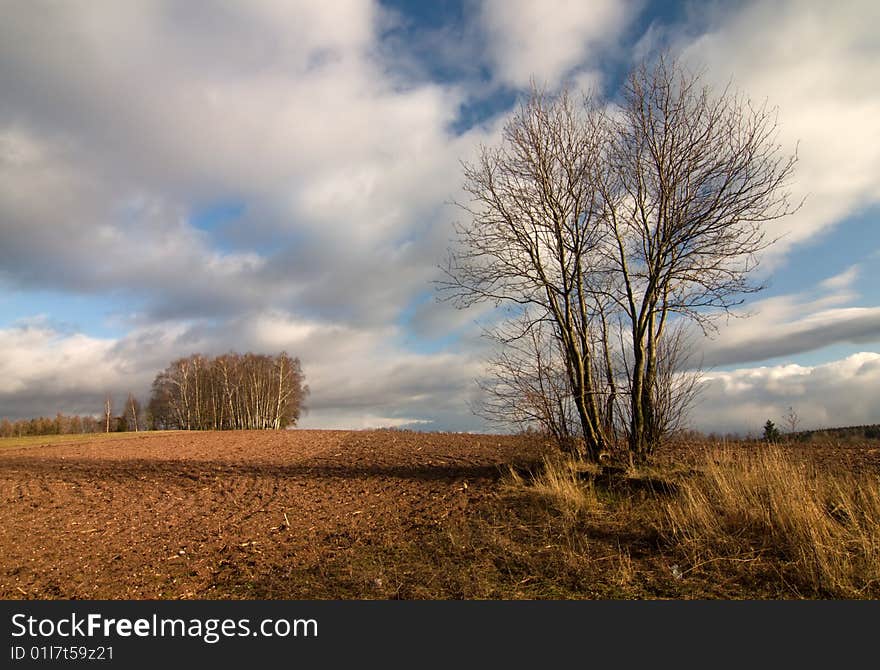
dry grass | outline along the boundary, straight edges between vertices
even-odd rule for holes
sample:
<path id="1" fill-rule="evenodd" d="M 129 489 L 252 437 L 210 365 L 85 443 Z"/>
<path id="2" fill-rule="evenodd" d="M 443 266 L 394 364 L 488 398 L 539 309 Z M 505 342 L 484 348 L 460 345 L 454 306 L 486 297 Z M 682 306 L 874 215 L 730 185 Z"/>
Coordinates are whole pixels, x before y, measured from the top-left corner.
<path id="1" fill-rule="evenodd" d="M 861 598 L 878 597 L 880 495 L 875 468 L 857 476 L 829 468 L 830 461 L 784 447 L 695 445 L 636 468 L 584 466 L 554 453 L 529 466 L 509 467 L 493 492 L 474 506 L 414 538 L 396 538 L 393 543 L 358 543 L 336 560 L 322 561 L 320 570 L 296 574 L 299 583 L 311 583 L 320 597 L 515 599 L 673 599 Z"/>
<path id="2" fill-rule="evenodd" d="M 880 480 L 875 473 L 855 473 L 829 468 L 826 462 L 784 447 L 762 445 L 757 448 L 717 447 L 692 450 L 677 462 L 625 468 L 610 477 L 560 457 L 546 457 L 540 467 L 525 475 L 511 469 L 507 490 L 520 493 L 523 506 L 531 506 L 535 516 L 554 517 L 556 556 L 565 556 L 568 563 L 582 562 L 584 572 L 601 563 L 602 582 L 618 589 L 619 597 L 652 597 L 645 584 L 654 590 L 678 589 L 682 598 L 701 593 L 711 597 L 797 597 L 876 598 L 880 593 Z M 608 536 L 627 538 L 609 547 Z M 658 542 L 650 548 L 651 529 L 656 531 Z"/>
<path id="3" fill-rule="evenodd" d="M 508 484 L 515 489 L 526 488 L 536 496 L 545 498 L 572 522 L 583 514 L 597 511 L 601 505 L 591 475 L 596 475 L 596 469 L 557 454 L 544 455 L 541 466 L 524 475 L 510 467 L 508 474 Z"/>
<path id="4" fill-rule="evenodd" d="M 784 583 L 798 595 L 809 594 L 828 597 L 876 597 L 880 592 L 880 480 L 876 476 L 830 473 L 777 447 L 769 446 L 758 450 L 718 449 L 711 451 L 700 474 L 681 481 L 677 495 L 665 504 L 665 536 L 682 550 L 691 564 L 683 574 L 710 566 L 714 570 L 735 570 L 734 564 L 756 563 L 762 567 L 773 566 Z"/>

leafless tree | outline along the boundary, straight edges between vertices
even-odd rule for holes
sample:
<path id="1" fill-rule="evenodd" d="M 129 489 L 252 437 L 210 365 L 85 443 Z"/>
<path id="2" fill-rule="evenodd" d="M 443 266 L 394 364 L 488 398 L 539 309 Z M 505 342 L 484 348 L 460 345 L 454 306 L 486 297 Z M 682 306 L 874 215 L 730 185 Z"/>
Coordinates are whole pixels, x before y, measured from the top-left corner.
<path id="1" fill-rule="evenodd" d="M 173 362 L 154 379 L 149 408 L 152 420 L 156 428 L 174 428 L 188 430 L 262 429 L 281 429 L 295 424 L 299 418 L 308 387 L 304 385 L 304 376 L 299 360 L 283 352 L 275 356 L 230 353 L 214 358 L 196 354 Z"/>
<path id="2" fill-rule="evenodd" d="M 800 423 L 800 418 L 792 406 L 790 406 L 783 418 L 783 420 L 790 434 L 795 433 Z"/>
<path id="3" fill-rule="evenodd" d="M 671 412 L 692 394 L 666 388 L 676 357 L 663 358 L 662 348 L 678 341 L 665 335 L 675 323 L 693 321 L 705 332 L 714 329 L 713 318 L 742 303 L 743 295 L 761 289 L 748 280 L 767 244 L 765 223 L 793 212 L 786 189 L 796 161 L 776 143 L 776 113 L 727 89 L 716 94 L 677 62 L 662 58 L 653 68 L 643 64 L 630 75 L 619 106 L 610 108 L 588 97 L 579 106 L 566 91 L 553 98 L 536 89 L 505 126 L 501 147 L 483 148 L 477 163 L 464 165 L 465 189 L 472 201 L 462 205 L 467 219 L 456 225 L 457 240 L 449 259 L 444 290 L 461 308 L 487 300 L 548 322 L 561 355 L 588 457 L 595 458 L 622 431 L 612 429 L 625 414 L 628 425 L 623 429 L 631 456 L 640 461 L 658 445 Z M 628 394 L 621 414 L 620 394 Z"/>
<path id="4" fill-rule="evenodd" d="M 108 393 L 105 398 L 104 405 L 105 427 L 105 432 L 108 433 L 110 432 L 110 422 L 112 414 L 112 402 L 111 397 Z"/>
<path id="5" fill-rule="evenodd" d="M 465 189 L 472 201 L 461 205 L 468 219 L 456 226 L 458 246 L 451 251 L 444 288 L 457 304 L 464 307 L 483 301 L 506 304 L 547 323 L 558 346 L 588 456 L 596 460 L 609 441 L 602 414 L 604 404 L 594 372 L 603 353 L 595 349 L 598 309 L 592 293 L 591 258 L 601 245 L 600 202 L 592 182 L 602 141 L 601 128 L 584 123 L 578 106 L 567 93 L 552 99 L 536 89 L 505 126 L 502 146 L 482 149 L 478 162 L 465 166 Z"/>
<path id="6" fill-rule="evenodd" d="M 714 327 L 711 318 L 741 303 L 743 295 L 761 289 L 748 280 L 769 240 L 765 236 L 765 223 L 793 212 L 786 188 L 797 158 L 784 153 L 777 141 L 776 113 L 765 105 L 757 106 L 727 88 L 717 94 L 677 63 L 662 57 L 653 69 L 642 64 L 628 79 L 620 112 L 608 121 L 612 132 L 608 140 L 598 183 L 604 210 L 602 218 L 608 229 L 605 257 L 617 282 L 613 298 L 626 317 L 631 330 L 630 421 L 630 448 L 638 457 L 654 449 L 660 436 L 653 433 L 655 405 L 651 390 L 656 388 L 658 346 L 672 314 L 695 322 L 705 329 Z"/>
<path id="7" fill-rule="evenodd" d="M 139 432 L 140 425 L 139 420 L 141 413 L 141 407 L 140 403 L 136 398 L 133 393 L 129 393 L 126 401 L 125 410 L 129 428 L 135 432 Z"/>
<path id="8" fill-rule="evenodd" d="M 490 359 L 486 376 L 477 382 L 483 393 L 480 401 L 474 409 L 477 414 L 493 422 L 521 430 L 537 428 L 541 432 L 551 437 L 566 451 L 576 455 L 582 443 L 578 418 L 564 361 L 558 346 L 558 340 L 548 333 L 549 326 L 546 322 L 523 315 L 512 324 L 504 324 L 486 334 L 499 345 L 494 356 Z M 524 327 L 526 332 L 510 333 Z"/>

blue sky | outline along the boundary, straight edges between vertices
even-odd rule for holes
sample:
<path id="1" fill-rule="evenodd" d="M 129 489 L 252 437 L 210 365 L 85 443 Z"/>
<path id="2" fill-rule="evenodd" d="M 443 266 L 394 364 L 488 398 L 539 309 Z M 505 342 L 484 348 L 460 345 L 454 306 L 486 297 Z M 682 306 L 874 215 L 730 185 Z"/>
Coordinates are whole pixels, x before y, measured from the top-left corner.
<path id="1" fill-rule="evenodd" d="M 532 79 L 553 91 L 563 86 L 596 91 L 613 104 L 623 75 L 634 63 L 668 49 L 719 87 L 731 81 L 741 92 L 779 107 L 780 144 L 800 154 L 792 193 L 807 199 L 800 211 L 767 231 L 781 240 L 765 255 L 759 277 L 769 286 L 743 306 L 752 316 L 734 320 L 694 346 L 707 367 L 707 381 L 694 425 L 706 429 L 750 431 L 795 405 L 806 424 L 838 425 L 880 421 L 880 117 L 878 6 L 873 2 L 678 3 L 598 0 L 420 2 L 352 0 L 334 2 L 166 3 L 144 2 L 7 2 L 0 31 L 0 360 L 0 417 L 99 411 L 104 393 L 148 395 L 151 378 L 171 359 L 197 351 L 286 350 L 302 359 L 312 394 L 304 426 L 355 428 L 394 424 L 463 431 L 488 428 L 470 410 L 487 351 L 478 323 L 493 316 L 485 310 L 460 311 L 434 300 L 433 287 L 458 213 L 449 203 L 460 196 L 462 162 L 498 140 L 505 119 Z"/>

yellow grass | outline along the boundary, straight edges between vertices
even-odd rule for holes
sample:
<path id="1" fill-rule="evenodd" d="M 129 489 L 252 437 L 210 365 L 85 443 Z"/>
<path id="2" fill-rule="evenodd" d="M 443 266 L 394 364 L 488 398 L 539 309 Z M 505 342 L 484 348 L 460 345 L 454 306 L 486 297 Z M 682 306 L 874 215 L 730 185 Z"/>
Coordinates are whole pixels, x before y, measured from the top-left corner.
<path id="1" fill-rule="evenodd" d="M 877 592 L 880 585 L 880 478 L 828 473 L 805 461 L 795 459 L 778 447 L 768 446 L 757 450 L 718 449 L 710 453 L 702 473 L 680 482 L 678 494 L 666 504 L 666 535 L 683 549 L 692 561 L 688 571 L 725 561 L 771 561 L 778 564 L 780 577 L 795 588 L 811 588 L 817 593 L 837 597 L 860 597 Z"/>
<path id="2" fill-rule="evenodd" d="M 584 471 L 583 466 L 568 458 L 555 454 L 551 456 L 544 456 L 541 467 L 524 478 L 512 468 L 509 473 L 510 483 L 516 487 L 527 486 L 530 491 L 540 497 L 546 498 L 568 517 L 575 517 L 582 513 L 596 510 L 600 505 L 592 481 L 581 476 Z"/>
<path id="3" fill-rule="evenodd" d="M 692 457 L 688 469 L 675 464 L 634 467 L 609 479 L 583 476 L 586 467 L 560 456 L 545 457 L 541 467 L 524 476 L 511 469 L 508 479 L 511 489 L 529 493 L 533 501 L 544 501 L 557 516 L 558 551 L 569 561 L 605 561 L 604 576 L 626 592 L 634 588 L 645 565 L 636 563 L 627 545 L 598 558 L 591 549 L 593 534 L 638 537 L 653 527 L 657 533 L 657 557 L 667 562 L 668 573 L 686 589 L 688 584 L 722 582 L 734 593 L 790 594 L 799 597 L 874 598 L 880 596 L 880 477 L 839 473 L 781 446 L 739 447 L 715 447 Z M 646 479 L 669 483 L 669 487 L 641 491 L 635 486 Z"/>

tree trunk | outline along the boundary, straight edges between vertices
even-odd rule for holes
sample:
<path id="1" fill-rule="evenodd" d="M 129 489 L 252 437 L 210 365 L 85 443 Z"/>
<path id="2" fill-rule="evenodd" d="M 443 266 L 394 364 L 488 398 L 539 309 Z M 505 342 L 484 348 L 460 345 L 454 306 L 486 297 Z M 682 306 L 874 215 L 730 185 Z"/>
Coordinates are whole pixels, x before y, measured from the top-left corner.
<path id="1" fill-rule="evenodd" d="M 631 457 L 639 460 L 644 450 L 645 428 L 645 420 L 643 403 L 644 399 L 643 389 L 644 385 L 644 363 L 645 357 L 643 337 L 639 335 L 638 328 L 633 328 L 633 367 L 631 375 L 630 401 L 631 407 L 629 445 Z"/>

